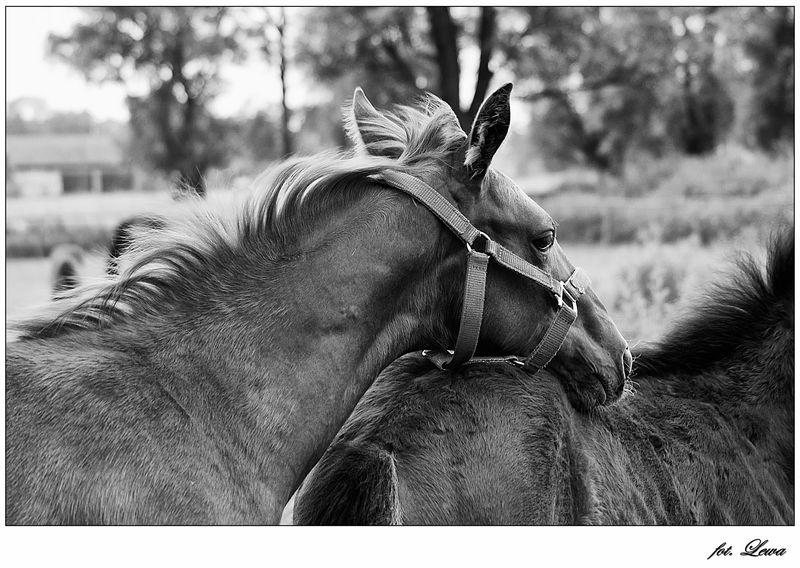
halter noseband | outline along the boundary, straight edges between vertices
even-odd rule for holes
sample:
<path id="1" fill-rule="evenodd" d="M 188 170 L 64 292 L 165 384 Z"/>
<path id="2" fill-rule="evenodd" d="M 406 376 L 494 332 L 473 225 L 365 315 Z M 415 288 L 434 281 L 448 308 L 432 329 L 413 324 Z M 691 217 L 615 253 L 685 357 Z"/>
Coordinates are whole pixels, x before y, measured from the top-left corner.
<path id="1" fill-rule="evenodd" d="M 388 170 L 381 173 L 376 179 L 408 194 L 421 203 L 429 210 L 466 245 L 468 257 L 464 296 L 458 334 L 455 347 L 452 351 L 426 350 L 421 352 L 440 369 L 453 368 L 467 363 L 488 362 L 504 362 L 537 370 L 546 366 L 561 347 L 571 326 L 577 318 L 577 301 L 591 284 L 589 277 L 581 268 L 576 268 L 567 280 L 562 282 L 507 249 L 476 228 L 458 209 L 433 188 L 413 176 L 401 172 Z M 490 258 L 498 264 L 531 280 L 550 291 L 553 295 L 558 308 L 555 317 L 531 355 L 523 359 L 517 356 L 474 357 L 483 317 L 486 277 Z"/>

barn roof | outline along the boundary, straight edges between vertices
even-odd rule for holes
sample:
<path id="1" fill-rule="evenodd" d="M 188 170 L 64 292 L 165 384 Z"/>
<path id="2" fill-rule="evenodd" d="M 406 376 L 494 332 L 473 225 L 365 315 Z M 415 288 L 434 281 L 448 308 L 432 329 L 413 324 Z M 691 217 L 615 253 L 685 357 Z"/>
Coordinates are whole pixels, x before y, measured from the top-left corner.
<path id="1" fill-rule="evenodd" d="M 117 142 L 111 136 L 92 134 L 40 134 L 35 135 L 8 135 L 6 139 L 6 154 L 7 162 L 10 167 L 51 167 L 84 165 L 88 164 L 114 166 L 123 164 L 125 160 L 122 150 Z"/>

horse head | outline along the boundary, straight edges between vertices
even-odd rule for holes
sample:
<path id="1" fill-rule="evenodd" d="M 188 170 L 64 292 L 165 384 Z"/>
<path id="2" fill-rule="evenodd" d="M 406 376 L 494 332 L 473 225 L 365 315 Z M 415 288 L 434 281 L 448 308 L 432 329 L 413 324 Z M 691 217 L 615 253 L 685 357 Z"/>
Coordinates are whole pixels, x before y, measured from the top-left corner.
<path id="1" fill-rule="evenodd" d="M 577 279 L 575 270 L 556 240 L 556 222 L 508 177 L 491 167 L 491 161 L 507 134 L 510 121 L 510 83 L 494 92 L 483 104 L 468 135 L 463 132 L 453 111 L 438 99 L 430 99 L 429 104 L 445 109 L 449 118 L 440 125 L 450 133 L 442 138 L 451 140 L 457 128 L 460 144 L 451 144 L 437 162 L 438 167 L 421 169 L 413 174 L 445 198 L 467 219 L 479 237 L 467 243 L 467 250 L 472 253 L 471 242 L 499 262 L 489 261 L 483 300 L 483 315 L 478 320 L 477 353 L 528 356 L 549 341 L 553 328 L 558 328 L 563 302 L 573 302 L 577 309 L 577 316 L 568 331 L 541 364 L 559 377 L 575 406 L 588 409 L 615 401 L 620 397 L 631 366 L 631 356 L 627 344 L 585 278 Z M 426 274 L 428 288 L 435 291 L 443 309 L 430 312 L 428 341 L 452 345 L 466 296 L 471 294 L 464 283 L 465 265 L 464 245 L 442 230 L 443 261 Z M 358 152 L 401 160 L 409 151 L 397 143 L 399 125 L 373 107 L 361 90 L 356 89 L 347 131 Z M 496 252 L 504 248 L 504 258 L 515 257 L 515 261 L 504 264 Z M 514 270 L 515 262 L 530 267 L 525 270 Z M 524 365 L 524 360 L 518 357 L 512 362 Z"/>

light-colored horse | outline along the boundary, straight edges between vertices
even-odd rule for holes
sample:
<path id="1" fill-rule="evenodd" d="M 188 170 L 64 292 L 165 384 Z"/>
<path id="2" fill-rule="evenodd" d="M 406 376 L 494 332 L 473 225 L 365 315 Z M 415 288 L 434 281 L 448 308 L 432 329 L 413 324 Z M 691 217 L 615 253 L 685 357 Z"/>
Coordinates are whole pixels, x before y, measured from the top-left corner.
<path id="1" fill-rule="evenodd" d="M 23 322 L 22 339 L 8 345 L 6 367 L 6 521 L 11 524 L 62 523 L 275 523 L 290 496 L 324 451 L 380 371 L 400 355 L 424 347 L 453 345 L 463 293 L 466 256 L 462 246 L 435 217 L 411 198 L 375 179 L 391 171 L 409 174 L 435 188 L 482 231 L 558 280 L 566 280 L 573 268 L 554 239 L 554 221 L 507 178 L 488 167 L 508 129 L 510 85 L 487 98 L 468 137 L 447 105 L 431 97 L 419 108 L 401 108 L 395 113 L 379 113 L 357 89 L 349 129 L 358 149 L 355 155 L 326 155 L 294 160 L 279 167 L 243 209 L 233 214 L 203 211 L 144 235 L 116 280 L 82 291 L 77 298 L 55 304 L 58 314 Z M 580 315 L 553 363 L 580 405 L 591 407 L 618 399 L 627 373 L 628 346 L 591 290 L 580 299 Z M 501 354 L 530 354 L 557 312 L 551 293 L 530 281 L 491 266 L 479 351 Z"/>

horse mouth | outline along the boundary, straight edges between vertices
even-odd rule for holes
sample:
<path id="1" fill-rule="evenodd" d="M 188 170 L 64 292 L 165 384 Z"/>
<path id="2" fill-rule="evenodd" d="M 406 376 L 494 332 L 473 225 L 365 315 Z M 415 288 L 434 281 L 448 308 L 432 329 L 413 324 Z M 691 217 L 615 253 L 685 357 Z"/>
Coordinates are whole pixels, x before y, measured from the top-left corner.
<path id="1" fill-rule="evenodd" d="M 598 406 L 609 404 L 617 400 L 620 395 L 616 393 L 611 380 L 608 376 L 601 374 L 597 374 L 597 380 L 600 384 L 602 388 L 601 392 L 602 398 L 599 402 Z"/>
<path id="2" fill-rule="evenodd" d="M 614 377 L 610 377 L 601 373 L 592 373 L 579 382 L 570 382 L 566 389 L 568 397 L 576 408 L 586 410 L 591 410 L 595 408 L 612 404 L 621 398 L 624 384 L 616 385 Z"/>
<path id="3" fill-rule="evenodd" d="M 597 407 L 611 405 L 621 398 L 624 388 L 624 379 L 613 371 L 606 372 L 601 368 L 586 369 L 583 373 L 574 370 L 569 371 L 561 365 L 556 364 L 549 367 L 550 371 L 558 378 L 566 392 L 570 401 L 575 408 L 582 410 L 591 410 Z"/>

